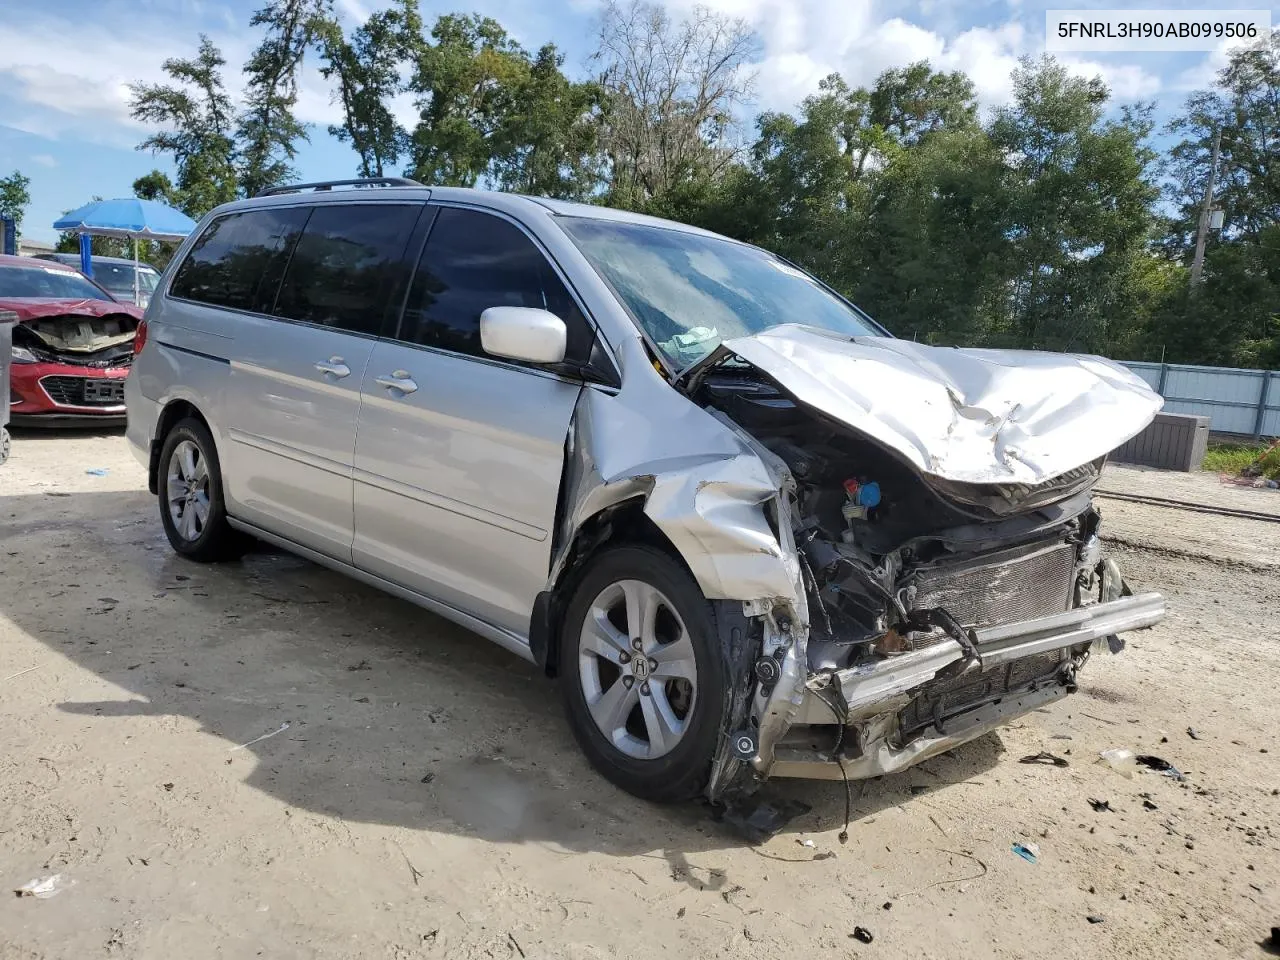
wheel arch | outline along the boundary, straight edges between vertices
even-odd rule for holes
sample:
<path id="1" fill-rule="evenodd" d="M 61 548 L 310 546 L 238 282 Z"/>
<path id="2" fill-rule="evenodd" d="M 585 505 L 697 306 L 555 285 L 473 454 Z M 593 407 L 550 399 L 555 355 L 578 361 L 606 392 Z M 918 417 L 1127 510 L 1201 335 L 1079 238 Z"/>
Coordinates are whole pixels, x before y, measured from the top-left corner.
<path id="1" fill-rule="evenodd" d="M 559 652 L 564 614 L 579 580 L 593 558 L 605 550 L 625 544 L 646 545 L 659 550 L 670 557 L 693 578 L 693 573 L 685 559 L 669 538 L 645 512 L 645 496 L 638 495 L 607 506 L 589 517 L 576 529 L 565 551 L 565 559 L 553 583 L 535 598 L 530 627 L 530 646 L 535 660 L 549 677 L 556 677 L 559 666 Z"/>
<path id="2" fill-rule="evenodd" d="M 202 423 L 209 432 L 216 450 L 217 440 L 209 420 L 193 402 L 184 398 L 177 398 L 168 402 L 163 408 L 157 420 L 155 432 L 149 449 L 148 487 L 151 494 L 158 494 L 159 459 L 166 438 L 173 427 L 183 419 L 192 418 Z"/>

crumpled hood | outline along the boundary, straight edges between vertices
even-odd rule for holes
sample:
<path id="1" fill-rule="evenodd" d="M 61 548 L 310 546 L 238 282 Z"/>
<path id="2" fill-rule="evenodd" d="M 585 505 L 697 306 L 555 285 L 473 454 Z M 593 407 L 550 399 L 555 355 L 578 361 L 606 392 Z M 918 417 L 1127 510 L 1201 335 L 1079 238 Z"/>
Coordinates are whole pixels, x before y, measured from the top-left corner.
<path id="1" fill-rule="evenodd" d="M 1105 358 L 1031 351 L 943 348 L 885 337 L 851 337 L 789 323 L 757 335 L 724 341 L 723 346 L 773 378 L 797 400 L 864 434 L 906 458 L 923 473 L 951 481 L 988 484 L 1039 484 L 1107 454 L 1149 425 L 1164 400 L 1129 370 Z"/>
<path id="2" fill-rule="evenodd" d="M 75 315 L 89 317 L 100 317 L 112 314 L 125 314 L 136 319 L 142 319 L 144 312 L 133 304 L 99 299 L 8 298 L 0 298 L 0 311 L 11 311 L 17 314 L 19 323 L 49 317 Z"/>

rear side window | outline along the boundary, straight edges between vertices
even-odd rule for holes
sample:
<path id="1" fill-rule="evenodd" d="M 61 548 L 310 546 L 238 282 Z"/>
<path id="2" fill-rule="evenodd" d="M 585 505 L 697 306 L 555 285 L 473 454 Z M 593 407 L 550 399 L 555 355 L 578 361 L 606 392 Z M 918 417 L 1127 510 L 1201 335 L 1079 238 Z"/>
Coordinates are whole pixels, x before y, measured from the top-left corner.
<path id="1" fill-rule="evenodd" d="M 476 211 L 446 207 L 441 209 L 423 252 L 408 299 L 398 339 L 475 356 L 486 356 L 481 345 L 479 318 L 484 310 L 495 305 L 545 308 L 565 321 L 568 333 L 566 359 L 586 362 L 594 333 L 545 256 L 517 226 L 499 217 Z"/>
<path id="2" fill-rule="evenodd" d="M 404 249 L 423 205 L 377 204 L 316 205 L 289 260 L 273 313 L 284 318 L 373 335 L 379 334 L 386 306 L 402 296 L 405 276 Z"/>
<path id="3" fill-rule="evenodd" d="M 231 214 L 213 221 L 198 239 L 176 273 L 170 292 L 173 296 L 222 307 L 258 312 L 270 312 L 283 267 L 310 211 L 305 208 L 268 208 Z"/>

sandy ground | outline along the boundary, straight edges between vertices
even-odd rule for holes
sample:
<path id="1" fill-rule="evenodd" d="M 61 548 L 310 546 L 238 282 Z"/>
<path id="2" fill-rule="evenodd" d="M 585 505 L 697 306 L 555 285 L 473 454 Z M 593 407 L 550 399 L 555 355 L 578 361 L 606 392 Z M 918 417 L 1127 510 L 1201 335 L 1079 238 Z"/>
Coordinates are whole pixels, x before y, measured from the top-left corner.
<path id="1" fill-rule="evenodd" d="M 302 561 L 264 551 L 222 568 L 190 565 L 169 552 L 142 475 L 120 435 L 20 435 L 0 483 L 0 888 L 58 873 L 69 886 L 52 898 L 0 896 L 0 958 L 277 958 L 930 957 L 1253 958 L 1280 915 L 1280 627 L 1280 526 L 1113 502 L 1104 505 L 1125 571 L 1138 587 L 1164 590 L 1173 612 L 1158 629 L 1132 636 L 1126 653 L 1090 663 L 1078 695 L 913 771 L 860 788 L 848 845 L 838 844 L 844 798 L 839 784 L 782 782 L 765 789 L 813 807 L 767 844 L 753 849 L 697 806 L 658 808 L 629 798 L 595 776 L 571 742 L 554 688 L 524 663 L 453 625 Z M 1215 479 L 1111 470 L 1106 482 L 1117 488 L 1280 506 L 1280 495 L 1220 489 Z M 1163 755 L 1189 774 L 1184 785 L 1146 770 L 1129 780 L 1095 761 L 1110 746 Z M 1018 758 L 1046 749 L 1069 759 L 1069 768 L 1021 765 Z M 1010 852 L 1017 840 L 1039 845 L 1034 866 Z M 870 946 L 851 938 L 856 925 L 873 933 Z"/>

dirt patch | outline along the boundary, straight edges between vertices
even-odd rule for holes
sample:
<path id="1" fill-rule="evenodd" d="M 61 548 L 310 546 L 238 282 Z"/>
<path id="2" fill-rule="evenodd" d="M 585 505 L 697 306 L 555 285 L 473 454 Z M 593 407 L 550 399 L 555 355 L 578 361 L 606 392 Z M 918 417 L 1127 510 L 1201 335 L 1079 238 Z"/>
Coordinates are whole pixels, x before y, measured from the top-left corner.
<path id="1" fill-rule="evenodd" d="M 1135 587 L 1165 591 L 1172 613 L 1161 627 L 1131 637 L 1126 653 L 1089 663 L 1078 695 L 906 774 L 857 786 L 849 844 L 837 843 L 845 800 L 839 784 L 777 781 L 766 789 L 814 808 L 765 846 L 751 849 L 697 806 L 654 808 L 617 791 L 591 772 L 568 734 L 554 689 L 529 666 L 464 630 L 311 564 L 267 551 L 219 568 L 186 564 L 168 550 L 142 473 L 119 435 L 20 435 L 0 476 L 0 692 L 0 880 L 8 890 L 57 873 L 70 885 L 51 898 L 0 896 L 0 958 L 286 958 L 783 956 L 974 957 L 1060 957 L 1254 957 L 1280 914 L 1279 644 L 1275 626 L 1280 580 L 1269 567 L 1280 559 L 1259 523 L 1229 532 L 1212 518 L 1132 504 L 1105 507 L 1125 541 L 1115 552 Z M 1110 746 L 1165 757 L 1188 777 L 1182 782 L 1145 770 L 1129 780 L 1094 761 Z M 1180 531 L 1205 556 L 1239 557 L 1247 539 L 1251 568 L 1179 555 Z M 1043 750 L 1068 759 L 1069 768 L 1016 763 Z M 1035 865 L 1012 853 L 1014 842 L 1039 846 Z M 1142 492 L 1175 495 L 1145 473 Z M 874 935 L 870 946 L 851 938 L 858 926 Z"/>

